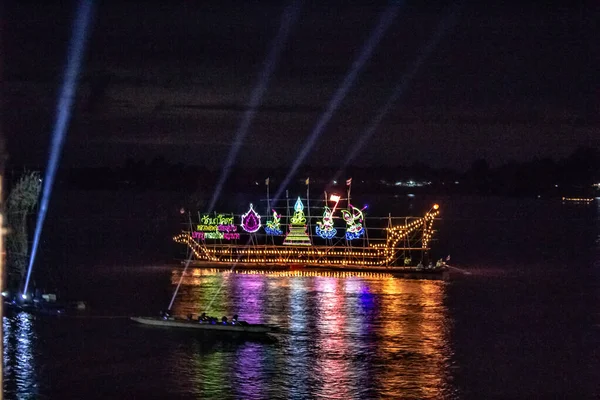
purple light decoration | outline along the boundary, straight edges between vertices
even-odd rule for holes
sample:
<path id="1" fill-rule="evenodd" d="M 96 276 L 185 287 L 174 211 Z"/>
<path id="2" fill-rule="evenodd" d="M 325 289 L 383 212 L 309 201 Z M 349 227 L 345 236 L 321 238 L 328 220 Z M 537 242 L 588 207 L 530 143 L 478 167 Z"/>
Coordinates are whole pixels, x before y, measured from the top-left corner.
<path id="1" fill-rule="evenodd" d="M 270 47 L 269 51 L 262 66 L 257 83 L 251 93 L 250 100 L 244 113 L 226 160 L 225 164 L 222 170 L 220 178 L 209 205 L 209 212 L 212 211 L 219 197 L 223 187 L 229 175 L 256 113 L 262 102 L 263 96 L 267 89 L 269 81 L 274 71 L 281 52 L 292 28 L 298 16 L 301 6 L 300 0 L 295 0 L 290 2 L 283 12 L 278 32 Z"/>
<path id="2" fill-rule="evenodd" d="M 322 115 L 311 133 L 306 140 L 303 147 L 294 162 L 287 175 L 282 182 L 274 198 L 274 201 L 278 200 L 300 166 L 331 119 L 355 81 L 363 66 L 370 58 L 382 37 L 394 20 L 401 6 L 405 2 L 401 1 L 393 1 L 382 13 L 379 18 L 377 25 L 361 49 L 351 66 L 343 81 L 336 91 L 326 110 Z"/>
<path id="3" fill-rule="evenodd" d="M 251 233 L 257 232 L 261 226 L 261 218 L 259 214 L 255 212 L 253 208 L 252 202 L 248 211 L 244 214 L 243 214 L 241 218 L 242 222 L 241 226 L 246 232 Z"/>
<path id="4" fill-rule="evenodd" d="M 358 140 L 351 148 L 346 159 L 335 175 L 332 180 L 338 180 L 343 173 L 345 169 L 354 159 L 373 135 L 384 118 L 395 103 L 402 96 L 422 65 L 435 49 L 441 39 L 443 34 L 453 27 L 456 22 L 460 10 L 459 5 L 455 5 L 450 12 L 440 23 L 434 34 L 426 44 L 410 67 L 402 76 L 400 80 L 394 88 L 391 95 L 383 106 L 360 136 Z"/>

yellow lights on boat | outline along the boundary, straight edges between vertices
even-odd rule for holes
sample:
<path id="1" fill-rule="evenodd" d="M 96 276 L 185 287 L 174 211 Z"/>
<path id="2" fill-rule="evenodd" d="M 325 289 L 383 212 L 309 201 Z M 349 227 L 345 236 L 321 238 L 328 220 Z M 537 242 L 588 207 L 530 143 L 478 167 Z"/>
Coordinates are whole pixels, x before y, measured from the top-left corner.
<path id="1" fill-rule="evenodd" d="M 237 244 L 206 243 L 193 237 L 192 232 L 186 231 L 173 237 L 174 241 L 188 246 L 193 256 L 200 262 L 213 262 L 217 264 L 228 264 L 235 263 L 257 265 L 256 266 L 273 264 L 288 265 L 292 263 L 313 266 L 367 266 L 388 266 L 393 264 L 398 258 L 399 251 L 426 251 L 434 232 L 432 228 L 435 219 L 439 212 L 439 204 L 434 204 L 431 210 L 422 217 L 406 217 L 404 225 L 391 226 L 384 228 L 388 235 L 379 243 L 367 243 L 366 247 L 358 248 L 317 246 L 310 248 L 297 245 L 284 248 L 275 245 L 253 246 L 244 246 Z M 340 196 L 332 195 L 330 201 L 337 201 Z"/>
<path id="2" fill-rule="evenodd" d="M 577 202 L 582 202 L 589 203 L 593 201 L 595 199 L 593 198 L 574 198 L 562 197 L 562 201 Z"/>

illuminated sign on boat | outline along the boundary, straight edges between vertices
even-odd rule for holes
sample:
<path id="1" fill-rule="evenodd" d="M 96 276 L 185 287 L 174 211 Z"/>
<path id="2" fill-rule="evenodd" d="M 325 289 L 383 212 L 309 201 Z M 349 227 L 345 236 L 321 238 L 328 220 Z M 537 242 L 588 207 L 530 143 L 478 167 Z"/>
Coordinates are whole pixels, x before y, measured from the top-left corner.
<path id="1" fill-rule="evenodd" d="M 212 215 L 205 214 L 200 216 L 200 224 L 196 225 L 196 231 L 192 232 L 192 238 L 200 240 L 210 239 L 215 240 L 221 239 L 228 240 L 240 239 L 240 235 L 237 231 L 237 227 L 233 222 L 233 216 L 231 215 L 220 214 Z"/>
<path id="2" fill-rule="evenodd" d="M 205 214 L 200 217 L 201 224 L 208 225 L 233 225 L 233 215 L 217 214 L 212 216 L 209 214 Z"/>

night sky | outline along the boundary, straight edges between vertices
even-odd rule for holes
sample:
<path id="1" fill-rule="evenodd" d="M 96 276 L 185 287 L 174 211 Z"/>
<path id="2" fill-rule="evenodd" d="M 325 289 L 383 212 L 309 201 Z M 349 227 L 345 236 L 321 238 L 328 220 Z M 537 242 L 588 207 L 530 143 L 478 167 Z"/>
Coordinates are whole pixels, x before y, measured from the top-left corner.
<path id="1" fill-rule="evenodd" d="M 492 165 L 541 157 L 564 157 L 580 146 L 600 147 L 600 88 L 598 80 L 600 61 L 600 29 L 598 8 L 581 3 L 512 2 L 466 3 L 461 7 L 454 26 L 442 32 L 439 43 L 421 65 L 354 163 L 358 165 L 406 165 L 419 161 L 436 167 L 467 168 L 477 158 L 487 158 Z M 223 165 L 288 2 L 180 1 L 98 1 L 61 165 L 65 166 L 120 166 L 129 158 L 140 160 L 163 156 L 169 161 L 218 168 Z M 387 2 L 312 2 L 303 3 L 275 66 L 257 114 L 252 121 L 235 165 L 277 167 L 291 165 L 308 135 L 315 126 L 387 6 Z M 9 163 L 45 166 L 75 7 L 75 2 L 9 1 L 3 5 L 3 131 L 8 140 Z M 404 4 L 304 161 L 308 164 L 332 166 L 342 162 L 407 70 L 411 67 L 454 3 L 409 1 Z"/>

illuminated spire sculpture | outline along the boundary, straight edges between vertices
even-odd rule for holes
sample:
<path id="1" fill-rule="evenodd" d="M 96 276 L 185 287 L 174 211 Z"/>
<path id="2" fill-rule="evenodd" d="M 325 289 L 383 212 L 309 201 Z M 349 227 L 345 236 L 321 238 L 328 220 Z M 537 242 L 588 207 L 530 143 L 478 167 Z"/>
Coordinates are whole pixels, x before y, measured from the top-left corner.
<path id="1" fill-rule="evenodd" d="M 285 245 L 303 245 L 310 246 L 311 244 L 310 239 L 307 232 L 307 228 L 305 224 L 306 220 L 303 210 L 304 208 L 303 204 L 300 199 L 299 196 L 294 206 L 294 213 L 290 220 L 289 231 L 283 243 Z"/>

